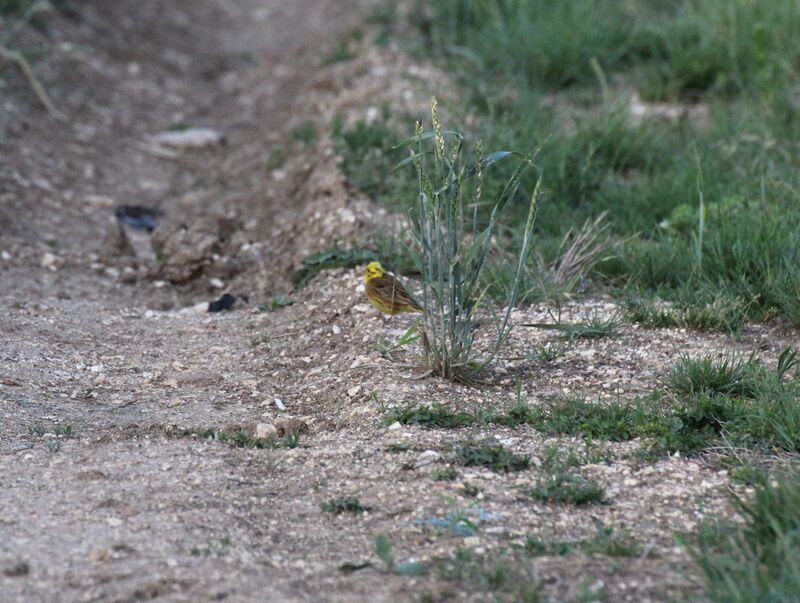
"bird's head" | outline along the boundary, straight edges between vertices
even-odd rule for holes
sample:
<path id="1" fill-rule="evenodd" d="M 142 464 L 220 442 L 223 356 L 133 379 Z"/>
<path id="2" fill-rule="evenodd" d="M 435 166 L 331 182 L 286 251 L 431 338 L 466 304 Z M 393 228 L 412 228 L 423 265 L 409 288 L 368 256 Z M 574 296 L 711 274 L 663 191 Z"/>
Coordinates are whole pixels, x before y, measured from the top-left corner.
<path id="1" fill-rule="evenodd" d="M 370 280 L 381 277 L 385 272 L 382 266 L 379 262 L 375 261 L 368 264 L 365 273 L 365 280 L 369 281 Z"/>

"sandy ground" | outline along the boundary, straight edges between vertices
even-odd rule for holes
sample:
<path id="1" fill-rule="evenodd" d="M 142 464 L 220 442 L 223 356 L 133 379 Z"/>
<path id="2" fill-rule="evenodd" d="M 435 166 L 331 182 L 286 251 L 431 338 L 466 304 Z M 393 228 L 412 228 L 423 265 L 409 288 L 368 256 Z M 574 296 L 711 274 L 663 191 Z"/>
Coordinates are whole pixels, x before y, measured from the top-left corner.
<path id="1" fill-rule="evenodd" d="M 620 337 L 577 343 L 555 361 L 517 360 L 556 335 L 518 328 L 486 385 L 467 387 L 418 377 L 414 347 L 387 359 L 378 352 L 382 340 L 396 340 L 410 323 L 404 316 L 385 321 L 364 303 L 359 270 L 335 270 L 318 276 L 304 291 L 291 293 L 286 274 L 307 252 L 359 236 L 384 214 L 339 177 L 324 130 L 334 111 L 368 111 L 384 94 L 413 105 L 429 70 L 396 52 L 367 50 L 352 63 L 323 67 L 324 57 L 362 17 L 354 3 L 320 0 L 296 2 L 199 0 L 188 5 L 153 0 L 146 11 L 128 1 L 71 3 L 23 32 L 20 42 L 48 47 L 35 69 L 68 120 L 48 119 L 17 72 L 6 70 L 0 84 L 0 296 L 0 601 L 333 601 L 494 600 L 470 583 L 388 573 L 374 552 L 374 537 L 386 533 L 398 559 L 428 562 L 467 546 L 492 559 L 529 536 L 553 540 L 589 538 L 601 524 L 630 531 L 645 553 L 629 558 L 539 556 L 524 563 L 550 600 L 663 601 L 699 596 L 695 569 L 672 535 L 693 530 L 703 516 L 727 513 L 728 473 L 706 460 L 673 458 L 646 464 L 633 456 L 637 443 L 604 445 L 609 459 L 582 469 L 607 489 L 607 504 L 577 508 L 535 502 L 523 490 L 536 481 L 547 445 L 582 447 L 581 442 L 544 437 L 530 427 L 439 430 L 385 425 L 381 406 L 441 402 L 460 409 L 510 407 L 517 379 L 532 405 L 558 394 L 579 392 L 599 401 L 649 392 L 680 351 L 715 353 L 734 348 L 775 356 L 792 339 L 768 327 L 748 327 L 741 341 L 678 330 L 649 331 L 626 326 Z M 211 429 L 228 432 L 299 418 L 309 427 L 295 448 L 249 449 L 186 434 Z M 454 465 L 453 449 L 463 441 L 489 438 L 534 459 L 530 469 L 508 475 Z M 147 234 L 128 232 L 134 252 L 122 254 L 112 209 L 119 204 L 158 205 L 165 217 L 156 232 L 169 256 L 155 261 Z M 225 134 L 226 143 L 189 151 L 158 147 L 151 136 L 177 126 L 206 126 Z M 593 298 L 564 308 L 566 320 L 616 311 L 611 301 Z M 357 497 L 370 512 L 332 516 L 319 505 L 339 497 Z M 212 315 L 201 305 L 226 292 L 248 295 L 249 303 Z M 322 141 L 311 151 L 290 134 L 307 120 L 316 122 Z M 468 536 L 431 523 L 456 512 L 476 527 Z M 293 306 L 258 312 L 255 305 L 279 293 L 293 297 Z M 515 313 L 522 323 L 548 320 L 547 307 L 532 307 Z M 287 165 L 271 171 L 264 166 L 279 145 L 291 154 Z M 430 471 L 453 465 L 460 477 L 454 482 L 432 481 Z M 347 575 L 340 566 L 365 562 L 373 565 Z M 478 488 L 477 497 L 465 496 L 464 482 Z"/>

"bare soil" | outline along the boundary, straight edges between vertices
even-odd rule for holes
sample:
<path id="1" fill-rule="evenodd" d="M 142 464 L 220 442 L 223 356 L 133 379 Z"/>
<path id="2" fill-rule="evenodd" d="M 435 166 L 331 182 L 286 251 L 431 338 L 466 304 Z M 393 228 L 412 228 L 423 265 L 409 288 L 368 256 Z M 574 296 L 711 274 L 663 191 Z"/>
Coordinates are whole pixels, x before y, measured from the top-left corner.
<path id="1" fill-rule="evenodd" d="M 589 538 L 601 523 L 630 531 L 646 553 L 632 558 L 541 556 L 529 568 L 552 601 L 570 601 L 602 588 L 608 601 L 658 601 L 700 596 L 696 570 L 672 534 L 693 531 L 704 516 L 728 514 L 729 475 L 707 460 L 672 458 L 645 464 L 633 455 L 638 443 L 606 445 L 612 460 L 584 468 L 607 489 L 608 503 L 577 508 L 539 503 L 523 493 L 536 479 L 546 445 L 583 446 L 581 442 L 544 437 L 530 427 L 447 430 L 386 426 L 381 405 L 441 402 L 455 408 L 511 406 L 517 380 L 533 405 L 555 394 L 580 392 L 598 401 L 650 391 L 678 352 L 763 351 L 771 357 L 791 340 L 774 327 L 748 327 L 740 341 L 676 329 L 651 331 L 625 326 L 620 337 L 577 343 L 554 362 L 517 359 L 556 335 L 518 328 L 485 385 L 463 386 L 422 378 L 413 347 L 389 358 L 379 352 L 380 342 L 396 340 L 410 323 L 404 316 L 386 320 L 365 304 L 358 269 L 324 272 L 302 291 L 293 294 L 286 275 L 309 252 L 358 238 L 390 218 L 340 177 L 328 132 L 332 115 L 367 116 L 384 100 L 403 112 L 425 107 L 434 71 L 392 48 L 378 49 L 366 41 L 354 61 L 325 67 L 324 60 L 345 33 L 362 22 L 366 4 L 323 0 L 198 0 L 191 2 L 67 1 L 23 31 L 18 44 L 47 48 L 34 67 L 67 121 L 48 118 L 22 77 L 11 68 L 0 73 L 0 248 L 0 586 L 1 601 L 404 601 L 428 594 L 436 600 L 492 600 L 466 584 L 388 573 L 374 552 L 375 535 L 387 534 L 399 560 L 431 561 L 468 545 L 492 557 L 529 536 L 554 540 Z M 533 458 L 532 468 L 511 475 L 460 467 L 455 482 L 432 481 L 431 470 L 452 464 L 455 444 L 489 437 Z M 309 426 L 296 448 L 250 449 L 188 435 L 206 429 L 229 432 L 299 418 Z M 113 208 L 123 204 L 157 206 L 164 214 L 156 231 L 167 256 L 155 257 L 148 234 L 125 231 L 133 250 L 121 245 Z M 224 135 L 225 143 L 194 151 L 158 146 L 151 136 L 185 125 L 210 127 Z M 427 525 L 455 511 L 473 519 L 479 530 L 469 537 Z M 590 299 L 564 307 L 564 319 L 615 312 L 610 300 Z M 335 516 L 321 511 L 322 502 L 356 496 L 370 512 Z M 249 299 L 228 312 L 208 314 L 205 304 L 226 292 Z M 293 306 L 257 312 L 255 304 L 280 294 L 293 298 Z M 548 321 L 547 307 L 534 307 L 514 312 L 520 322 Z M 308 122 L 315 125 L 318 141 L 307 146 L 292 133 Z M 274 149 L 289 154 L 285 166 L 269 166 Z M 347 575 L 339 567 L 368 561 L 374 565 Z M 465 496 L 464 482 L 479 488 L 477 497 Z"/>

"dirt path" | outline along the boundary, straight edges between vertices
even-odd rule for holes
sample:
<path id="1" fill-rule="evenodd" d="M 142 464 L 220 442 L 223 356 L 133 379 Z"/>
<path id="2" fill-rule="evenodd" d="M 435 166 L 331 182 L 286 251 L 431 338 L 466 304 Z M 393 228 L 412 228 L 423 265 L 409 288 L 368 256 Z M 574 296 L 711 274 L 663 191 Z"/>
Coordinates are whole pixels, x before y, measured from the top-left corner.
<path id="1" fill-rule="evenodd" d="M 235 211 L 249 219 L 250 233 L 294 208 L 272 203 L 260 190 L 262 166 L 254 164 L 253 147 L 264 149 L 286 133 L 288 123 L 308 113 L 302 102 L 313 70 L 350 18 L 339 2 L 321 0 L 220 2 L 197 2 L 186 13 L 171 2 L 150 3 L 145 12 L 130 2 L 94 2 L 70 8 L 44 22 L 45 33 L 29 32 L 27 42 L 44 40 L 55 52 L 36 69 L 70 121 L 62 124 L 45 118 L 21 78 L 11 77 L 5 88 L 4 144 L 0 148 L 2 199 L 0 206 L 1 289 L 6 310 L 0 319 L 2 375 L 7 380 L 0 393 L 0 567 L 0 600 L 9 601 L 261 600 L 300 599 L 304 572 L 274 570 L 296 560 L 287 525 L 316 506 L 300 496 L 280 511 L 274 501 L 288 497 L 273 454 L 164 436 L 164 425 L 200 426 L 243 425 L 259 418 L 270 387 L 251 344 L 254 325 L 240 314 L 219 316 L 159 311 L 215 295 L 207 283 L 178 289 L 140 276 L 135 260 L 129 267 L 133 283 L 122 282 L 116 260 L 104 256 L 101 244 L 114 204 L 155 204 L 179 222 Z M 177 124 L 210 126 L 224 133 L 228 145 L 169 159 L 154 153 L 142 141 Z M 266 280 L 278 273 L 277 263 L 264 262 L 258 274 Z M 283 453 L 302 461 L 300 450 Z"/>

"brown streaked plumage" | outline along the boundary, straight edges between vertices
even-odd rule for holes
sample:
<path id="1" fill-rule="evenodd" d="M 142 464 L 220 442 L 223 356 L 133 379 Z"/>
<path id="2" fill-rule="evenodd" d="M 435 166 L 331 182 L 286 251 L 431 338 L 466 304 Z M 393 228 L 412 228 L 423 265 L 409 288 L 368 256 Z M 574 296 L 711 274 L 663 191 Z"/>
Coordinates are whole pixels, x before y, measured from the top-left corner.
<path id="1" fill-rule="evenodd" d="M 379 262 L 371 262 L 367 267 L 364 278 L 366 291 L 369 302 L 382 313 L 395 314 L 406 312 L 424 312 L 423 308 L 414 300 L 399 281 L 385 271 Z"/>

